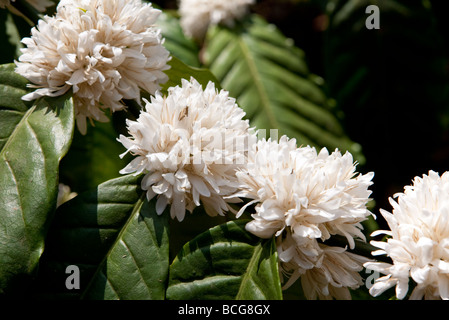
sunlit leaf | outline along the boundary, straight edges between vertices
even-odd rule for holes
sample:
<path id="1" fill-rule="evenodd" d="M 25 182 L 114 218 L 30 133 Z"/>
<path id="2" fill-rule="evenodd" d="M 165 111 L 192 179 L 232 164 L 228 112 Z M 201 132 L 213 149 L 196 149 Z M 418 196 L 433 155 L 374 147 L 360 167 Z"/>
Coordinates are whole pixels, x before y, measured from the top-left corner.
<path id="1" fill-rule="evenodd" d="M 168 214 L 157 215 L 155 209 L 155 201 L 148 202 L 140 187 L 141 178 L 130 175 L 114 179 L 101 184 L 95 189 L 82 194 L 58 208 L 48 239 L 48 244 L 40 269 L 40 282 L 43 287 L 42 291 L 51 296 L 72 296 L 72 298 L 97 299 L 103 300 L 120 299 L 127 300 L 164 299 L 169 263 L 168 226 Z M 69 291 L 65 286 L 65 269 L 70 265 L 78 266 L 81 271 L 80 290 Z"/>
<path id="2" fill-rule="evenodd" d="M 15 73 L 13 64 L 0 66 L 0 290 L 7 290 L 10 284 L 33 272 L 44 249 L 44 241 L 49 223 L 55 209 L 58 190 L 59 173 L 59 162 L 69 149 L 74 129 L 74 117 L 73 106 L 70 98 L 65 96 L 54 99 L 42 98 L 30 104 L 25 104 L 20 98 L 27 93 L 26 87 L 27 81 Z"/>
<path id="3" fill-rule="evenodd" d="M 273 239 L 263 240 L 252 235 L 244 229 L 247 221 L 236 220 L 211 228 L 186 244 L 170 266 L 170 280 L 166 298 L 178 300 L 183 299 L 222 299 L 226 300 L 233 299 L 251 300 L 270 299 L 282 299 L 278 267 L 277 253 Z"/>

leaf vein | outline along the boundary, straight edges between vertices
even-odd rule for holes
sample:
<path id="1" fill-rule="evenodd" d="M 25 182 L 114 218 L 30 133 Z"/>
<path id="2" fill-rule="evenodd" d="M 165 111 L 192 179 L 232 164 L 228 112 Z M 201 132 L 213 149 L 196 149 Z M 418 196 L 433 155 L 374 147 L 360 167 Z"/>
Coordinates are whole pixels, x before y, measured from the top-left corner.
<path id="1" fill-rule="evenodd" d="M 151 295 L 151 291 L 149 286 L 145 279 L 145 277 L 143 276 L 139 266 L 136 259 L 135 255 L 130 248 L 123 239 L 120 239 L 120 241 L 124 246 L 126 249 L 130 254 L 130 256 L 132 259 L 140 277 L 146 288 L 149 294 L 150 295 Z"/>

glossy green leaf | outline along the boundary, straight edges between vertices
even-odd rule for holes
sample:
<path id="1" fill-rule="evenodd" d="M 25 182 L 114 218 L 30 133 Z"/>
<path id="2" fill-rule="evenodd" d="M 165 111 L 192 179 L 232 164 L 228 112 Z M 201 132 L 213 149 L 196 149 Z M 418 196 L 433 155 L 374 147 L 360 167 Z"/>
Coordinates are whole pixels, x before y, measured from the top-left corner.
<path id="1" fill-rule="evenodd" d="M 193 40 L 186 37 L 180 25 L 179 20 L 170 13 L 165 11 L 160 16 L 157 23 L 159 28 L 161 28 L 163 39 L 164 37 L 164 45 L 170 53 L 174 56 L 178 58 L 186 64 L 193 67 L 200 67 L 199 54 L 199 48 Z"/>
<path id="2" fill-rule="evenodd" d="M 287 38 L 273 25 L 267 23 L 260 17 L 254 15 L 235 28 L 231 29 L 219 26 L 209 30 L 206 43 L 204 56 L 205 64 L 219 80 L 223 88 L 229 91 L 231 96 L 235 97 L 241 107 L 245 110 L 252 125 L 259 129 L 267 129 L 267 136 L 271 129 L 279 129 L 279 137 L 284 134 L 292 138 L 296 138 L 299 144 L 341 149 L 351 151 L 361 161 L 360 146 L 348 139 L 336 116 L 331 112 L 329 101 L 322 88 L 322 79 L 310 73 L 307 67 L 304 52 L 295 46 L 292 40 Z"/>
<path id="3" fill-rule="evenodd" d="M 166 298 L 175 300 L 186 299 L 222 299 L 226 300 L 235 299 L 257 300 L 264 299 L 282 299 L 278 268 L 277 253 L 273 239 L 262 240 L 245 231 L 246 220 L 236 220 L 211 228 L 186 244 L 170 266 L 170 279 Z"/>
<path id="4" fill-rule="evenodd" d="M 128 300 L 164 299 L 169 265 L 168 214 L 156 215 L 155 201 L 148 202 L 145 195 L 140 188 L 140 178 L 130 175 L 110 180 L 101 184 L 94 190 L 85 192 L 58 208 L 47 242 L 47 247 L 40 269 L 40 283 L 47 295 L 55 294 L 60 297 L 66 295 L 76 298 L 107 300 L 116 299 Z M 69 290 L 65 287 L 66 269 L 70 264 L 80 268 L 80 290 Z"/>
<path id="5" fill-rule="evenodd" d="M 187 65 L 176 57 L 172 57 L 171 62 L 170 60 L 169 64 L 171 68 L 165 72 L 169 77 L 169 81 L 163 85 L 162 91 L 166 91 L 169 87 L 173 87 L 181 84 L 182 79 L 190 80 L 191 76 L 194 78 L 205 87 L 209 81 L 212 81 L 217 89 L 221 88 L 220 87 L 220 83 L 214 75 L 208 69 L 191 67 Z"/>
<path id="6" fill-rule="evenodd" d="M 43 98 L 26 105 L 20 98 L 27 93 L 26 87 L 27 81 L 14 72 L 14 64 L 0 65 L 0 290 L 7 290 L 10 284 L 25 275 L 29 275 L 35 268 L 43 251 L 46 232 L 56 204 L 58 189 L 58 182 L 59 162 L 69 149 L 74 129 L 74 115 L 72 101 L 66 96 L 55 99 Z"/>

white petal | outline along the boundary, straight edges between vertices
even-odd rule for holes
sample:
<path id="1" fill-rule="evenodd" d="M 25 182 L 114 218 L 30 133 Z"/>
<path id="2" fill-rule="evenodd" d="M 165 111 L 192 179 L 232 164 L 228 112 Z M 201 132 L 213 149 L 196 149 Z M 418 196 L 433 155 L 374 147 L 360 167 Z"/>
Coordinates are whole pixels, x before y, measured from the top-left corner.
<path id="1" fill-rule="evenodd" d="M 189 180 L 190 180 L 194 188 L 198 191 L 200 195 L 207 197 L 209 197 L 211 194 L 209 189 L 202 179 L 196 176 L 192 175 Z"/>
<path id="2" fill-rule="evenodd" d="M 403 300 L 406 295 L 408 291 L 408 277 L 406 280 L 400 279 L 399 280 L 396 287 L 396 295 L 398 299 Z"/>
<path id="3" fill-rule="evenodd" d="M 158 183 L 158 184 L 151 187 L 151 188 L 155 193 L 160 194 L 165 194 L 163 193 L 167 192 L 170 187 L 170 185 L 167 181 L 163 180 L 163 181 Z"/>
<path id="4" fill-rule="evenodd" d="M 67 84 L 72 85 L 76 85 L 87 80 L 85 78 L 84 70 L 80 69 L 82 70 L 76 70 L 72 75 L 70 79 L 66 81 Z"/>
<path id="5" fill-rule="evenodd" d="M 385 291 L 394 286 L 395 286 L 397 281 L 392 279 L 389 279 L 385 281 L 379 281 L 374 284 L 369 290 L 370 294 L 374 297 L 376 297 L 383 293 Z"/>
<path id="6" fill-rule="evenodd" d="M 443 300 L 449 300 L 449 279 L 447 275 L 440 275 L 438 278 L 438 289 L 440 296 Z"/>
<path id="7" fill-rule="evenodd" d="M 156 171 L 157 172 L 150 173 L 145 175 L 141 182 L 142 189 L 147 190 L 154 184 L 162 179 L 162 175 L 160 172 Z"/>
<path id="8" fill-rule="evenodd" d="M 430 266 L 427 265 L 423 267 L 412 267 L 410 271 L 410 274 L 414 281 L 418 284 L 427 282 L 427 280 L 429 276 L 431 269 L 430 271 Z"/>
<path id="9" fill-rule="evenodd" d="M 160 195 L 157 200 L 156 205 L 156 211 L 158 215 L 161 215 L 164 211 L 166 207 L 168 202 L 166 197 L 164 195 Z"/>

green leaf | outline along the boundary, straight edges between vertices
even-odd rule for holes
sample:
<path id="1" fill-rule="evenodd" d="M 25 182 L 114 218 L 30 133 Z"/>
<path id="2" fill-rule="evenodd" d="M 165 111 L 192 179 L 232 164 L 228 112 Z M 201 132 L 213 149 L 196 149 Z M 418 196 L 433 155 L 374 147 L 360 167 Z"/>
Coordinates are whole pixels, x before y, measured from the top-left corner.
<path id="1" fill-rule="evenodd" d="M 235 299 L 259 300 L 264 299 L 281 299 L 282 295 L 278 270 L 277 253 L 273 239 L 262 240 L 245 231 L 245 225 L 248 221 L 236 220 L 211 228 L 186 244 L 170 266 L 170 279 L 166 298 L 174 300 L 189 299 L 222 299 L 226 300 Z"/>
<path id="2" fill-rule="evenodd" d="M 216 78 L 209 70 L 200 68 L 191 67 L 187 65 L 177 58 L 173 56 L 169 64 L 171 68 L 165 72 L 169 77 L 169 81 L 163 85 L 162 91 L 166 91 L 169 87 L 173 87 L 181 84 L 182 79 L 190 80 L 191 76 L 194 78 L 205 87 L 209 81 L 212 81 L 217 89 L 220 89 L 220 82 Z"/>
<path id="3" fill-rule="evenodd" d="M 158 217 L 155 208 L 155 201 L 147 202 L 145 193 L 140 188 L 141 178 L 130 175 L 110 180 L 101 184 L 96 189 L 83 193 L 58 208 L 47 242 L 47 248 L 43 256 L 40 272 L 41 291 L 49 295 L 55 295 L 59 297 L 70 296 L 87 299 L 131 299 L 135 300 L 152 299 L 164 299 L 169 265 L 168 218 L 167 211 Z M 66 268 L 69 264 L 80 267 L 80 290 L 72 292 L 65 287 Z"/>
<path id="4" fill-rule="evenodd" d="M 74 114 L 72 102 L 67 96 L 60 97 L 56 99 L 42 98 L 29 105 L 24 103 L 20 98 L 27 93 L 26 87 L 27 81 L 14 72 L 14 64 L 0 65 L 0 258 L 0 291 L 8 289 L 11 283 L 33 272 L 43 251 L 46 232 L 56 204 L 58 189 L 58 182 L 59 162 L 69 149 L 74 129 Z"/>
<path id="5" fill-rule="evenodd" d="M 219 80 L 224 89 L 228 90 L 231 96 L 236 98 L 240 106 L 244 109 L 251 124 L 257 128 L 266 130 L 275 129 L 279 130 L 279 137 L 284 134 L 292 138 L 296 138 L 299 144 L 307 144 L 319 147 L 337 148 L 353 152 L 356 157 L 361 158 L 360 146 L 349 140 L 335 115 L 331 111 L 329 101 L 321 87 L 322 79 L 309 73 L 303 51 L 293 45 L 293 41 L 287 38 L 273 25 L 267 23 L 260 17 L 253 15 L 236 28 L 231 29 L 220 26 L 210 29 L 207 38 L 204 56 L 205 64 Z"/>
<path id="6" fill-rule="evenodd" d="M 179 59 L 188 65 L 195 67 L 200 67 L 199 54 L 199 49 L 193 40 L 186 37 L 181 27 L 178 19 L 168 12 L 164 11 L 160 16 L 158 20 L 158 26 L 162 31 L 162 35 L 165 39 L 164 46 L 169 50 L 171 54 Z"/>
<path id="7" fill-rule="evenodd" d="M 220 216 L 222 215 L 213 216 L 209 216 L 206 212 L 203 205 L 195 208 L 192 213 L 186 212 L 184 220 L 180 222 L 176 219 L 170 219 L 170 261 L 172 261 L 180 251 L 185 244 L 193 239 L 200 234 L 215 226 L 225 223 L 236 218 L 234 216 L 228 215 Z"/>

